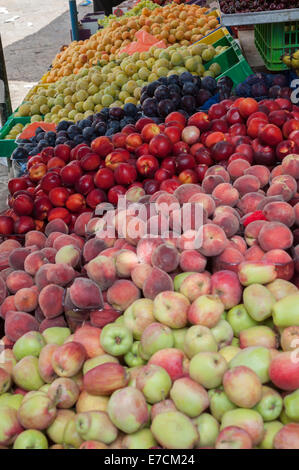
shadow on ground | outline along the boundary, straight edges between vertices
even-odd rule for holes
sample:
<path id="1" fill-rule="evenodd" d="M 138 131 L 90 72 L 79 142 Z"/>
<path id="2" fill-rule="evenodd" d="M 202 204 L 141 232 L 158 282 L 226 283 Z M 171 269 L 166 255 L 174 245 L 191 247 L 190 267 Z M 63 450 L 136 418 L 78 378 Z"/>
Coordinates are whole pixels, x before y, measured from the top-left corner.
<path id="1" fill-rule="evenodd" d="M 59 51 L 61 46 L 71 42 L 69 12 L 66 11 L 45 27 L 33 34 L 4 48 L 4 53 L 6 64 L 8 80 L 32 82 L 39 81 L 44 73 L 47 71 L 55 56 Z"/>

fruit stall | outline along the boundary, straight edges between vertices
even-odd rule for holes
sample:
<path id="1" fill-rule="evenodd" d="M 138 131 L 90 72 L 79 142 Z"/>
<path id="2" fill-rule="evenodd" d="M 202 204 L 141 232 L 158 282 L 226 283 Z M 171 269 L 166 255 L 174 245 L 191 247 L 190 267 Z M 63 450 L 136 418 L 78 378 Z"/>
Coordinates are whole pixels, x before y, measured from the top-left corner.
<path id="1" fill-rule="evenodd" d="M 220 1 L 217 9 L 201 2 L 155 2 L 143 0 L 119 6 L 118 11 L 97 19 L 97 31 L 85 40 L 74 41 L 57 54 L 49 68 L 0 130 L 0 157 L 9 161 L 8 207 L 0 216 L 0 447 L 7 449 L 275 449 L 299 449 L 299 79 L 299 12 L 296 1 Z M 247 24 L 254 24 L 254 42 L 264 62 L 264 70 L 257 72 L 247 59 L 235 30 Z M 267 37 L 271 54 L 263 54 L 262 39 Z"/>

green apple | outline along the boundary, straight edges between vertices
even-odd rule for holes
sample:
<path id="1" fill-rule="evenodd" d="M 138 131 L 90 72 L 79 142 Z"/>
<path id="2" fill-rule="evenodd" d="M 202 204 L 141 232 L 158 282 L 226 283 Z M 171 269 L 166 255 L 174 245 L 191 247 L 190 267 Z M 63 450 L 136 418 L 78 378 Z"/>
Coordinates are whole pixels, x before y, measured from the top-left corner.
<path id="1" fill-rule="evenodd" d="M 219 352 L 225 359 L 228 363 L 232 360 L 232 359 L 241 349 L 238 347 L 232 345 L 228 345 L 220 349 Z"/>
<path id="2" fill-rule="evenodd" d="M 284 401 L 285 412 L 288 417 L 289 418 L 294 422 L 299 422 L 299 389 L 297 389 L 297 390 L 285 396 Z"/>
<path id="3" fill-rule="evenodd" d="M 46 436 L 41 432 L 37 430 L 33 429 L 29 429 L 25 431 L 24 431 L 18 435 L 14 443 L 13 448 L 16 449 L 47 449 L 48 447 L 48 442 Z"/>
<path id="4" fill-rule="evenodd" d="M 212 389 L 208 391 L 208 393 L 210 401 L 210 409 L 213 416 L 218 422 L 220 422 L 224 414 L 228 411 L 235 409 L 236 407 L 229 399 L 225 392 L 224 393 L 223 387 L 219 387 L 219 388 Z"/>
<path id="5" fill-rule="evenodd" d="M 264 286 L 260 284 L 252 284 L 245 288 L 243 292 L 243 299 L 244 305 L 248 313 L 255 321 L 259 322 L 263 321 L 268 318 L 272 316 L 272 308 L 276 302 L 275 298 L 271 292 Z"/>
<path id="6" fill-rule="evenodd" d="M 261 449 L 273 449 L 274 447 L 274 441 L 275 437 L 278 432 L 283 426 L 282 422 L 276 421 L 272 421 L 264 423 L 264 429 L 265 433 L 262 440 L 259 445 L 258 447 Z"/>
<path id="7" fill-rule="evenodd" d="M 189 370 L 190 377 L 198 383 L 209 389 L 217 387 L 222 383 L 222 379 L 224 374 L 228 367 L 228 365 L 224 358 L 219 353 L 215 352 L 200 352 L 195 355 L 191 360 Z"/>
<path id="8" fill-rule="evenodd" d="M 174 347 L 174 338 L 173 331 L 167 326 L 160 323 L 154 322 L 149 325 L 143 332 L 141 337 L 141 341 L 139 347 L 140 354 L 143 359 L 148 360 L 156 352 L 160 350 Z"/>
<path id="9" fill-rule="evenodd" d="M 175 381 L 170 391 L 170 396 L 174 403 L 177 409 L 188 416 L 194 418 L 200 415 L 209 405 L 209 399 L 207 391 L 199 384 L 193 380 L 188 377 L 183 377 Z"/>
<path id="10" fill-rule="evenodd" d="M 232 346 L 240 348 L 239 347 L 240 345 L 239 338 L 233 337 L 231 344 Z"/>
<path id="11" fill-rule="evenodd" d="M 258 346 L 256 347 L 249 347 L 242 350 L 231 360 L 229 364 L 229 368 L 231 368 L 242 365 L 251 368 L 259 377 L 263 385 L 269 381 L 269 368 L 271 360 L 271 353 L 269 349 L 262 347 Z"/>
<path id="12" fill-rule="evenodd" d="M 14 366 L 13 371 L 13 379 L 16 385 L 22 388 L 27 391 L 38 390 L 44 383 L 39 373 L 38 364 L 38 358 L 31 356 L 27 356 L 22 359 Z"/>
<path id="13" fill-rule="evenodd" d="M 216 340 L 210 329 L 204 326 L 200 325 L 196 325 L 189 327 L 184 338 L 184 352 L 190 359 L 198 353 L 208 351 L 213 352 L 217 352 L 218 348 Z"/>
<path id="14" fill-rule="evenodd" d="M 262 397 L 258 404 L 253 408 L 259 412 L 262 417 L 264 421 L 273 421 L 277 419 L 280 415 L 283 407 L 283 402 L 282 398 L 279 393 L 275 390 L 267 386 L 262 386 Z"/>
<path id="15" fill-rule="evenodd" d="M 180 293 L 171 291 L 162 291 L 154 298 L 153 314 L 156 320 L 157 321 L 166 325 L 173 329 L 177 329 L 184 328 L 187 324 L 188 321 L 187 314 L 190 304 L 189 300 L 185 296 Z"/>
<path id="16" fill-rule="evenodd" d="M 0 396 L 0 406 L 8 406 L 15 409 L 17 411 L 19 408 L 21 404 L 23 399 L 23 395 L 18 393 L 14 394 L 9 393 L 5 393 Z"/>
<path id="17" fill-rule="evenodd" d="M 184 272 L 175 276 L 174 281 L 174 287 L 175 291 L 179 292 L 180 290 L 181 285 L 185 279 L 189 276 L 193 274 L 196 274 L 196 272 Z"/>
<path id="18" fill-rule="evenodd" d="M 263 420 L 260 414 L 256 411 L 252 409 L 239 408 L 232 410 L 228 411 L 222 416 L 220 431 L 229 426 L 236 426 L 241 428 L 245 430 L 251 437 L 253 445 L 254 446 L 258 445 L 262 440 L 264 435 L 264 425 Z"/>
<path id="19" fill-rule="evenodd" d="M 124 315 L 120 315 L 114 322 L 115 324 L 120 325 L 121 325 L 125 326 L 124 319 Z"/>
<path id="20" fill-rule="evenodd" d="M 78 433 L 77 431 L 76 424 L 76 415 L 75 415 L 67 421 L 67 422 L 64 429 L 62 441 L 64 447 L 69 448 L 79 448 L 80 446 L 84 441 Z"/>
<path id="21" fill-rule="evenodd" d="M 95 411 L 80 413 L 76 416 L 76 429 L 78 433 L 84 441 L 93 440 L 98 440 L 106 444 L 110 444 L 117 438 L 118 432 L 117 428 L 114 425 L 109 418 L 106 412 L 102 411 Z"/>
<path id="22" fill-rule="evenodd" d="M 127 328 L 132 332 L 134 339 L 140 340 L 143 332 L 146 328 L 148 326 L 155 321 L 153 314 L 153 301 L 147 298 L 143 298 L 137 300 L 130 305 L 125 311 L 123 315 L 124 317 L 124 323 Z"/>
<path id="23" fill-rule="evenodd" d="M 147 403 L 153 404 L 161 401 L 167 398 L 172 384 L 170 376 L 164 368 L 157 365 L 152 364 L 148 364 L 140 369 L 136 377 L 136 388 L 142 392 L 146 399 Z"/>
<path id="24" fill-rule="evenodd" d="M 133 336 L 131 331 L 125 326 L 113 323 L 105 325 L 101 332 L 100 339 L 100 343 L 106 353 L 110 354 L 113 356 L 121 356 L 125 354 L 132 348 L 133 342 Z"/>
<path id="25" fill-rule="evenodd" d="M 263 262 L 257 262 L 245 261 L 239 264 L 238 270 L 238 274 L 240 282 L 243 286 L 247 286 L 253 284 L 267 284 L 273 282 L 277 277 L 277 273 L 274 264 L 266 264 Z"/>
<path id="26" fill-rule="evenodd" d="M 62 444 L 63 442 L 63 437 L 65 429 L 67 424 L 71 419 L 75 417 L 75 413 L 73 411 L 64 409 L 60 409 L 59 411 L 58 409 L 55 419 L 51 425 L 47 428 L 46 433 L 51 440 L 52 441 L 56 444 Z"/>
<path id="27" fill-rule="evenodd" d="M 47 344 L 55 344 L 60 345 L 64 344 L 65 340 L 71 335 L 71 332 L 69 328 L 63 327 L 52 327 L 45 329 L 42 334 Z"/>
<path id="28" fill-rule="evenodd" d="M 126 363 L 129 367 L 132 367 L 141 366 L 145 364 L 145 362 L 142 358 L 139 353 L 139 349 L 140 341 L 135 341 L 130 351 L 129 351 L 125 354 L 124 359 Z"/>
<path id="29" fill-rule="evenodd" d="M 296 294 L 288 295 L 274 304 L 273 309 L 273 320 L 275 325 L 279 327 L 299 326 L 299 293 Z"/>
<path id="30" fill-rule="evenodd" d="M 262 346 L 271 349 L 275 349 L 277 346 L 277 335 L 273 329 L 263 325 L 261 325 L 252 327 L 240 332 L 240 345 L 242 349 L 252 346 Z"/>
<path id="31" fill-rule="evenodd" d="M 148 407 L 143 394 L 138 389 L 131 387 L 124 387 L 113 392 L 109 400 L 107 410 L 110 419 L 115 426 L 120 430 L 128 434 L 136 432 L 142 428 L 147 424 L 149 417 Z"/>
<path id="32" fill-rule="evenodd" d="M 11 445 L 14 441 L 16 437 L 19 433 L 23 431 L 23 429 L 18 419 L 17 411 L 12 407 L 2 405 L 4 406 L 0 406 L 0 445 L 7 446 Z"/>
<path id="33" fill-rule="evenodd" d="M 234 334 L 233 330 L 229 322 L 223 319 L 219 319 L 221 320 L 212 328 L 211 327 L 211 331 L 217 343 L 219 348 L 221 348 L 225 346 L 230 344 L 233 338 Z"/>
<path id="34" fill-rule="evenodd" d="M 20 423 L 23 427 L 28 429 L 32 428 L 34 429 L 43 430 L 49 427 L 55 419 L 57 412 L 56 407 L 51 399 L 44 393 L 39 391 L 34 393 L 33 391 L 29 398 L 23 399 L 21 406 L 18 411 L 18 418 Z"/>
<path id="35" fill-rule="evenodd" d="M 233 330 L 235 336 L 239 337 L 240 332 L 246 329 L 254 326 L 258 323 L 252 319 L 248 313 L 243 303 L 234 307 L 228 311 L 227 316 L 227 320 L 231 326 Z"/>
<path id="36" fill-rule="evenodd" d="M 127 449 L 149 449 L 157 446 L 157 442 L 154 437 L 150 429 L 142 429 L 132 434 L 128 435 L 125 436 L 122 441 L 122 448 Z"/>
<path id="37" fill-rule="evenodd" d="M 281 422 L 285 425 L 291 423 L 292 423 L 292 419 L 287 416 L 285 409 L 283 409 L 281 413 L 279 418 Z"/>
<path id="38" fill-rule="evenodd" d="M 96 356 L 86 360 L 83 366 L 83 374 L 86 374 L 87 372 L 95 367 L 104 363 L 114 362 L 115 363 L 119 363 L 118 359 L 115 357 L 108 354 L 101 354 L 103 355 Z"/>
<path id="39" fill-rule="evenodd" d="M 173 347 L 177 349 L 184 350 L 184 346 L 185 336 L 188 330 L 188 328 L 182 328 L 178 329 L 173 329 L 172 332 L 174 340 L 174 342 Z"/>
<path id="40" fill-rule="evenodd" d="M 296 286 L 291 282 L 287 281 L 283 279 L 277 279 L 272 282 L 266 286 L 274 296 L 277 302 L 283 298 L 292 294 L 298 294 L 298 290 Z"/>
<path id="41" fill-rule="evenodd" d="M 18 361 L 27 356 L 32 356 L 39 357 L 40 351 L 44 347 L 46 343 L 41 333 L 35 331 L 31 331 L 26 333 L 16 341 L 13 347 L 13 352 L 15 357 Z"/>
<path id="42" fill-rule="evenodd" d="M 154 437 L 163 448 L 172 449 L 193 449 L 198 440 L 199 436 L 196 427 L 189 418 L 179 411 L 170 411 L 158 414 L 152 421 L 151 430 L 154 436 Z"/>
<path id="43" fill-rule="evenodd" d="M 46 384 L 42 386 L 39 390 L 40 391 L 41 391 L 47 394 L 50 388 L 50 384 Z"/>
<path id="44" fill-rule="evenodd" d="M 205 447 L 214 447 L 217 437 L 219 433 L 219 427 L 220 427 L 218 422 L 211 414 L 207 413 L 203 413 L 192 421 L 196 427 L 198 431 L 199 437 L 199 441 L 196 447 L 198 448 Z"/>

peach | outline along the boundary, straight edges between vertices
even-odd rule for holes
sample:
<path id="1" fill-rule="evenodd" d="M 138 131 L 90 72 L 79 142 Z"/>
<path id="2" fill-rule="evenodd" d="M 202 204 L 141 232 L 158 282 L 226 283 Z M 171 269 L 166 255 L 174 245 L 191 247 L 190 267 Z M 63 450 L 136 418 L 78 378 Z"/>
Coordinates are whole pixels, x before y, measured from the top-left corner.
<path id="1" fill-rule="evenodd" d="M 85 230 L 85 234 L 88 235 L 93 235 L 95 234 L 102 229 L 104 225 L 104 221 L 102 218 L 98 217 L 94 217 L 90 219 L 86 225 Z"/>
<path id="2" fill-rule="evenodd" d="M 152 254 L 155 248 L 162 243 L 162 242 L 161 238 L 150 238 L 149 236 L 145 236 L 147 237 L 144 237 L 138 242 L 136 251 L 139 262 L 149 264 L 151 264 L 151 260 Z"/>
<path id="3" fill-rule="evenodd" d="M 283 250 L 287 249 L 291 247 L 293 243 L 293 235 L 290 229 L 285 225 L 279 222 L 269 222 L 261 228 L 258 237 L 258 241 L 261 247 L 265 251 L 269 251 L 278 248 Z M 272 235 L 275 234 L 275 237 Z"/>
<path id="4" fill-rule="evenodd" d="M 154 267 L 149 275 L 145 281 L 143 285 L 143 293 L 144 297 L 148 298 L 153 300 L 160 292 L 165 291 L 173 290 L 173 282 L 171 278 L 167 273 L 156 267 Z"/>
<path id="5" fill-rule="evenodd" d="M 0 243 L 0 253 L 5 252 L 11 252 L 16 249 L 19 248 L 21 248 L 21 244 L 16 240 L 12 239 L 8 239 Z"/>
<path id="6" fill-rule="evenodd" d="M 240 226 L 239 219 L 235 216 L 231 214 L 225 213 L 217 215 L 216 215 L 213 220 L 213 224 L 215 224 L 222 228 L 227 238 L 229 238 L 236 234 L 239 230 Z"/>
<path id="7" fill-rule="evenodd" d="M 25 246 L 29 246 L 34 245 L 38 246 L 39 249 L 41 249 L 45 247 L 46 239 L 47 239 L 45 235 L 41 232 L 36 230 L 35 231 L 31 231 L 26 233 L 25 238 Z"/>
<path id="8" fill-rule="evenodd" d="M 296 154 L 290 154 L 284 158 L 281 165 L 283 173 L 291 176 L 298 180 L 299 178 L 299 156 Z"/>
<path id="9" fill-rule="evenodd" d="M 90 261 L 89 262 L 86 267 L 87 274 L 89 278 L 96 282 L 102 290 L 105 290 L 113 285 L 117 277 L 115 263 L 114 259 L 112 257 L 104 256 L 101 254 L 95 258 Z"/>
<path id="10" fill-rule="evenodd" d="M 12 268 L 8 267 L 6 268 L 1 270 L 0 273 L 0 277 L 6 282 L 7 277 L 15 270 Z M 0 255 L 1 257 L 1 253 Z"/>
<path id="11" fill-rule="evenodd" d="M 54 242 L 57 238 L 61 236 L 61 232 L 51 232 L 46 241 L 46 246 L 44 247 L 53 247 Z"/>
<path id="12" fill-rule="evenodd" d="M 246 170 L 250 167 L 250 163 L 246 160 L 242 159 L 238 159 L 234 160 L 228 165 L 227 170 L 232 180 L 233 179 L 234 180 L 244 175 Z"/>
<path id="13" fill-rule="evenodd" d="M 9 258 L 8 257 L 10 267 L 14 269 L 15 270 L 24 270 L 24 263 L 27 256 L 32 252 L 30 247 L 21 247 L 23 248 L 18 248 L 14 250 L 10 253 Z"/>
<path id="14" fill-rule="evenodd" d="M 245 171 L 245 175 L 252 175 L 256 177 L 257 177 L 260 182 L 260 187 L 262 188 L 268 184 L 270 179 L 270 171 L 266 166 L 262 165 L 255 165 L 250 167 Z"/>
<path id="15" fill-rule="evenodd" d="M 39 306 L 38 306 L 35 311 L 34 314 L 35 317 L 38 322 L 41 323 L 45 318 L 45 317 L 42 311 Z"/>
<path id="16" fill-rule="evenodd" d="M 195 273 L 191 274 L 185 278 L 180 286 L 180 292 L 188 298 L 192 303 L 197 298 L 202 295 L 211 294 L 211 278 L 203 273 Z"/>
<path id="17" fill-rule="evenodd" d="M 75 278 L 76 274 L 75 270 L 70 266 L 67 264 L 59 263 L 61 264 L 54 264 L 49 266 L 49 269 L 47 269 L 47 279 L 50 285 L 51 284 L 55 284 L 63 287 L 70 283 L 74 278 Z"/>
<path id="18" fill-rule="evenodd" d="M 73 245 L 68 245 L 59 249 L 56 254 L 55 259 L 56 264 L 65 263 L 73 267 L 77 266 L 79 262 L 80 258 L 80 250 L 76 247 Z"/>
<path id="19" fill-rule="evenodd" d="M 102 355 L 104 352 L 100 344 L 100 339 L 101 329 L 93 326 L 85 325 L 75 331 L 73 341 L 80 343 L 84 348 L 86 352 L 87 357 L 90 358 Z"/>
<path id="20" fill-rule="evenodd" d="M 172 245 L 164 243 L 156 247 L 152 254 L 151 260 L 154 267 L 157 267 L 166 272 L 172 272 L 178 267 L 179 263 L 179 254 L 176 248 Z"/>
<path id="21" fill-rule="evenodd" d="M 40 323 L 39 328 L 39 332 L 41 333 L 45 330 L 49 328 L 56 327 L 66 327 L 67 325 L 63 315 L 60 315 L 54 318 L 49 318 L 51 319 L 46 318 Z"/>
<path id="22" fill-rule="evenodd" d="M 72 302 L 77 308 L 86 309 L 93 309 L 101 307 L 103 302 L 100 288 L 94 281 L 86 278 L 81 277 L 77 277 L 69 289 L 70 298 Z"/>
<path id="23" fill-rule="evenodd" d="M 90 238 L 85 244 L 83 250 L 83 254 L 84 260 L 86 263 L 97 257 L 106 247 L 104 240 L 97 238 Z"/>
<path id="24" fill-rule="evenodd" d="M 42 253 L 48 261 L 50 263 L 54 264 L 55 262 L 55 258 L 57 251 L 53 248 L 49 247 L 45 247 L 40 250 L 40 253 Z"/>
<path id="25" fill-rule="evenodd" d="M 237 273 L 227 270 L 223 270 L 217 272 L 212 275 L 211 280 L 211 293 L 219 298 L 223 304 L 225 309 L 230 309 L 240 303 L 242 296 L 242 289 L 238 277 Z"/>
<path id="26" fill-rule="evenodd" d="M 244 261 L 244 257 L 242 253 L 238 250 L 237 249 L 232 247 L 233 246 L 228 246 L 219 256 L 215 258 L 214 262 L 214 266 L 218 269 L 225 269 L 237 272 L 237 268 L 239 263 L 243 261 Z"/>
<path id="27" fill-rule="evenodd" d="M 277 274 L 277 278 L 287 280 L 287 281 L 291 280 L 294 274 L 294 263 L 290 255 L 286 251 L 279 249 L 274 249 L 269 251 L 263 256 L 262 260 L 266 262 L 274 264 Z"/>
<path id="28" fill-rule="evenodd" d="M 221 205 L 217 206 L 214 212 L 214 217 L 216 217 L 222 215 L 232 215 L 239 219 L 240 221 L 240 215 L 237 209 L 227 205 Z"/>
<path id="29" fill-rule="evenodd" d="M 120 316 L 120 312 L 118 312 L 115 310 L 111 308 L 104 308 L 103 310 L 99 310 L 91 311 L 90 314 L 90 320 L 91 326 L 94 326 L 100 328 L 104 327 L 107 323 L 112 323 Z"/>
<path id="30" fill-rule="evenodd" d="M 220 184 L 224 184 L 225 182 L 225 180 L 219 175 L 208 175 L 210 176 L 205 176 L 202 182 L 202 187 L 203 191 L 208 194 L 212 194 L 212 193 L 216 187 Z"/>
<path id="31" fill-rule="evenodd" d="M 193 203 L 200 204 L 204 209 L 206 213 L 207 217 L 209 217 L 213 214 L 216 207 L 214 199 L 209 194 L 201 193 L 197 193 L 190 197 L 190 198 L 187 203 Z"/>
<path id="32" fill-rule="evenodd" d="M 268 222 L 263 220 L 257 220 L 248 224 L 245 229 L 244 235 L 248 246 L 251 246 L 257 243 L 258 237 L 261 230 L 265 225 L 268 225 Z"/>
<path id="33" fill-rule="evenodd" d="M 4 319 L 5 319 L 7 312 L 11 310 L 17 310 L 16 305 L 15 307 L 14 295 L 9 295 L 11 296 L 6 297 L 2 303 L 0 309 L 0 316 Z"/>
<path id="34" fill-rule="evenodd" d="M 260 188 L 260 183 L 259 179 L 255 176 L 251 175 L 243 175 L 235 180 L 233 184 L 233 187 L 237 189 L 240 195 L 243 196 L 248 193 L 253 192 L 257 192 Z"/>
<path id="35" fill-rule="evenodd" d="M 0 303 L 2 303 L 5 299 L 7 295 L 7 287 L 5 282 L 1 277 L 0 279 Z"/>
<path id="36" fill-rule="evenodd" d="M 41 266 L 47 263 L 47 258 L 40 252 L 42 251 L 37 251 L 32 253 L 27 256 L 24 262 L 24 270 L 29 274 L 33 276 L 35 276 L 35 275 Z"/>
<path id="37" fill-rule="evenodd" d="M 298 227 L 299 225 L 299 202 L 295 204 L 294 208 L 295 218 L 295 222 Z"/>
<path id="38" fill-rule="evenodd" d="M 222 253 L 227 243 L 227 238 L 223 229 L 217 225 L 212 223 L 207 223 L 209 224 L 204 225 L 202 229 L 202 244 L 199 250 L 202 255 L 207 256 L 216 256 Z"/>
<path id="39" fill-rule="evenodd" d="M 47 237 L 53 232 L 58 232 L 66 234 L 70 233 L 69 232 L 68 227 L 65 222 L 61 219 L 54 219 L 47 224 L 45 230 L 45 234 Z"/>
<path id="40" fill-rule="evenodd" d="M 23 288 L 28 288 L 33 286 L 33 280 L 31 276 L 27 273 L 25 271 L 17 270 L 13 272 L 7 277 L 6 283 L 7 287 L 11 293 L 15 293 L 19 290 Z"/>
<path id="41" fill-rule="evenodd" d="M 264 195 L 257 192 L 249 192 L 242 197 L 238 203 L 237 206 L 243 215 L 249 213 L 254 212 L 259 209 L 258 208 L 259 204 L 264 200 L 265 200 L 265 196 Z"/>
<path id="42" fill-rule="evenodd" d="M 181 204 L 187 203 L 189 200 L 194 194 L 201 193 L 202 191 L 199 185 L 195 184 L 185 184 L 180 186 L 175 190 L 174 195 L 175 197 L 179 202 Z"/>
<path id="43" fill-rule="evenodd" d="M 232 247 L 237 249 L 244 255 L 247 249 L 247 245 L 246 242 L 243 237 L 239 236 L 240 235 L 235 235 L 230 239 L 230 243 Z"/>
<path id="44" fill-rule="evenodd" d="M 16 310 L 26 312 L 31 312 L 37 308 L 38 304 L 38 293 L 32 288 L 24 288 L 17 291 L 14 297 L 14 301 L 16 308 Z"/>
<path id="45" fill-rule="evenodd" d="M 204 271 L 206 267 L 207 261 L 206 257 L 202 255 L 202 254 L 195 250 L 185 250 L 181 252 L 180 257 L 179 264 L 181 269 L 185 272 L 198 272 L 200 273 Z"/>
<path id="46" fill-rule="evenodd" d="M 40 267 L 35 276 L 35 283 L 38 289 L 40 290 L 44 287 L 48 285 L 49 283 L 47 276 L 48 269 L 53 265 L 49 263 L 47 263 Z"/>
<path id="47" fill-rule="evenodd" d="M 86 231 L 86 227 L 91 219 L 92 217 L 92 212 L 84 212 L 78 216 L 75 222 L 74 227 L 74 231 L 77 235 L 81 236 L 85 236 Z"/>
<path id="48" fill-rule="evenodd" d="M 5 321 L 5 334 L 9 340 L 14 342 L 18 340 L 22 336 L 26 333 L 30 331 L 39 331 L 39 325 L 35 318 L 31 315 L 25 312 L 9 311 L 6 316 Z"/>
<path id="49" fill-rule="evenodd" d="M 238 190 L 233 187 L 230 183 L 222 183 L 218 185 L 215 188 L 212 193 L 212 197 L 220 204 L 227 205 L 233 207 L 236 205 L 239 199 L 239 194 Z"/>
<path id="50" fill-rule="evenodd" d="M 49 284 L 40 291 L 39 298 L 39 305 L 42 311 L 46 318 L 53 318 L 63 313 L 63 309 L 64 289 L 61 287 L 54 284 Z"/>
<path id="51" fill-rule="evenodd" d="M 120 250 L 118 254 L 116 254 L 115 259 L 115 264 L 117 275 L 122 278 L 129 278 L 131 274 L 131 271 L 137 266 L 138 262 L 138 258 L 136 254 L 130 250 Z"/>
<path id="52" fill-rule="evenodd" d="M 160 213 L 164 214 L 164 215 L 168 216 L 170 212 L 179 208 L 180 204 L 178 200 L 173 194 L 167 193 L 163 193 L 158 196 L 155 202 L 155 210 L 157 214 Z"/>
<path id="53" fill-rule="evenodd" d="M 80 251 L 82 247 L 81 244 L 76 237 L 72 235 L 62 234 L 54 240 L 53 245 L 53 249 L 54 247 L 57 251 L 66 246 L 72 245 L 76 247 L 77 247 Z"/>
<path id="54" fill-rule="evenodd" d="M 251 247 L 247 249 L 245 255 L 244 254 L 244 259 L 247 261 L 260 261 L 262 260 L 265 253 L 258 245 L 252 245 Z"/>
<path id="55" fill-rule="evenodd" d="M 121 279 L 123 280 L 118 280 L 108 289 L 107 294 L 107 301 L 117 310 L 123 311 L 127 309 L 134 301 L 140 298 L 140 292 L 133 282 L 125 279 Z"/>
<path id="56" fill-rule="evenodd" d="M 131 274 L 131 278 L 134 283 L 138 288 L 142 289 L 145 281 L 147 279 L 151 272 L 153 268 L 148 264 L 138 264 L 132 269 Z"/>
<path id="57" fill-rule="evenodd" d="M 224 306 L 220 299 L 217 295 L 202 295 L 193 302 L 188 311 L 188 319 L 191 324 L 200 325 L 205 326 L 209 328 L 213 328 L 217 324 L 221 317 L 224 311 Z"/>
<path id="58" fill-rule="evenodd" d="M 182 251 L 187 250 L 192 250 L 197 249 L 201 246 L 202 238 L 202 228 L 199 229 L 201 230 L 186 230 L 183 234 L 179 236 L 177 235 L 175 239 L 176 239 L 176 245 L 178 249 Z"/>
<path id="59" fill-rule="evenodd" d="M 266 216 L 267 220 L 271 222 L 275 221 L 280 222 L 291 228 L 295 221 L 295 210 L 291 205 L 286 202 L 282 202 L 276 201 L 278 202 L 271 202 L 265 205 L 263 209 L 264 215 Z"/>
<path id="60" fill-rule="evenodd" d="M 149 217 L 146 224 L 146 232 L 145 232 L 143 237 L 142 238 L 147 235 L 151 237 L 153 239 L 155 239 L 160 236 L 164 235 L 164 234 L 167 230 L 169 226 L 168 216 L 167 218 L 163 213 L 159 213 L 159 214 Z"/>
<path id="61" fill-rule="evenodd" d="M 218 164 L 209 167 L 206 173 L 206 177 L 207 176 L 213 175 L 212 176 L 216 175 L 220 175 L 223 179 L 225 183 L 229 183 L 230 181 L 230 177 L 228 171 L 222 165 Z"/>

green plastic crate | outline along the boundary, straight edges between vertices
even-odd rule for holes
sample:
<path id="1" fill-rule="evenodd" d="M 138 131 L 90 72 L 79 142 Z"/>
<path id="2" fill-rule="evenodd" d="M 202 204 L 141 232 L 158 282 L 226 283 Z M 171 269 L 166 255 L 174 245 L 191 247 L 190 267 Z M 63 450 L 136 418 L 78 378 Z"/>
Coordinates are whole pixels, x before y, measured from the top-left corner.
<path id="1" fill-rule="evenodd" d="M 12 128 L 17 124 L 20 123 L 24 125 L 30 123 L 30 117 L 20 117 L 14 118 L 16 117 L 11 116 L 5 124 L 0 130 L 0 158 L 3 157 L 10 157 L 12 153 L 15 149 L 17 146 L 16 141 L 12 139 L 8 140 L 5 140 L 5 136 L 7 136 Z"/>
<path id="2" fill-rule="evenodd" d="M 221 74 L 217 76 L 217 80 L 224 76 L 228 76 L 232 79 L 234 83 L 234 87 L 245 80 L 249 75 L 254 74 L 248 63 L 244 57 L 237 43 L 232 38 L 231 43 L 231 47 L 230 47 L 220 54 L 214 57 L 212 60 L 205 64 L 205 67 L 207 70 L 212 63 L 218 63 L 221 67 Z"/>
<path id="3" fill-rule="evenodd" d="M 286 65 L 282 62 L 281 57 L 286 53 L 291 53 L 299 48 L 299 21 L 294 21 L 292 22 L 272 23 L 255 25 L 254 29 L 255 33 L 255 44 L 260 54 L 261 55 L 268 70 L 273 71 L 279 71 L 287 69 Z"/>

